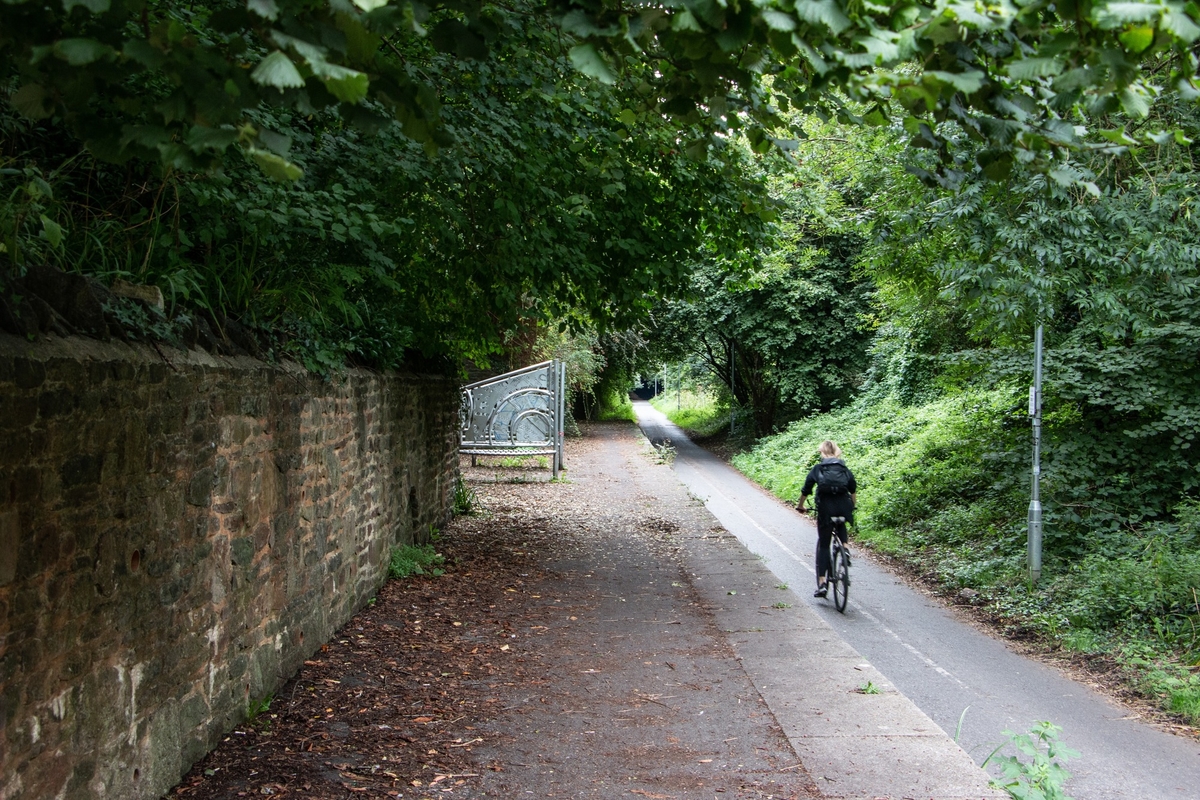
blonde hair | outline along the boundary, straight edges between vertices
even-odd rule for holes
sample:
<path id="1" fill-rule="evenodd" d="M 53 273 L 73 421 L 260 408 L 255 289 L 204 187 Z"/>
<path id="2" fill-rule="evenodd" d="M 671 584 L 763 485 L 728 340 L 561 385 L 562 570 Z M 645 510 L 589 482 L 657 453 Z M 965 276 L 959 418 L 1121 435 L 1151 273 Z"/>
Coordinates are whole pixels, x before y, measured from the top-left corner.
<path id="1" fill-rule="evenodd" d="M 842 454 L 842 452 L 836 443 L 830 440 L 824 440 L 819 447 L 819 453 L 824 458 L 839 458 Z"/>

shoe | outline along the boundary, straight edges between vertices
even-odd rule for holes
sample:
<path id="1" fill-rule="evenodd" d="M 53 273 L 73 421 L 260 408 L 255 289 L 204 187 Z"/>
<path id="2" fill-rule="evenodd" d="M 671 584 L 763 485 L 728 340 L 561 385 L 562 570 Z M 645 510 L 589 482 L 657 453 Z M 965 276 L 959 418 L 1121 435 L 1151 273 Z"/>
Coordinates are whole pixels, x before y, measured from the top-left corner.
<path id="1" fill-rule="evenodd" d="M 827 587 L 820 587 L 814 592 L 813 597 L 816 598 L 823 598 L 827 597 Z"/>

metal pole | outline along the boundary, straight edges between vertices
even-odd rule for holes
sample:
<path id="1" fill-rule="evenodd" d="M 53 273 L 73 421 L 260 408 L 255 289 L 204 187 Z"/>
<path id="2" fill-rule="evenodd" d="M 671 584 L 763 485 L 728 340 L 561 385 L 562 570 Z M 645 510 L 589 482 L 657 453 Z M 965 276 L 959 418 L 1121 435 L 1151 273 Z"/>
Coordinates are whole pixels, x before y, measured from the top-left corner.
<path id="1" fill-rule="evenodd" d="M 1029 412 L 1032 418 L 1033 444 L 1031 497 L 1028 512 L 1028 526 L 1027 559 L 1030 582 L 1036 586 L 1040 580 L 1042 564 L 1042 505 L 1040 501 L 1040 469 L 1042 389 L 1043 328 L 1040 323 L 1035 331 L 1034 384 L 1030 389 Z"/>
<path id="2" fill-rule="evenodd" d="M 679 368 L 679 374 L 676 388 L 677 390 L 677 411 L 681 410 L 681 391 L 683 375 L 683 365 L 681 364 Z"/>
<path id="3" fill-rule="evenodd" d="M 731 341 L 730 346 L 730 386 L 732 399 L 731 412 L 730 435 L 733 436 L 736 431 L 736 422 L 737 404 L 735 386 L 736 349 Z"/>
<path id="4" fill-rule="evenodd" d="M 563 367 L 561 362 L 556 359 L 552 363 L 548 377 L 546 389 L 550 389 L 554 394 L 554 454 L 551 458 L 551 466 L 552 480 L 558 480 L 559 452 L 563 445 L 563 394 L 558 387 L 563 384 L 562 377 Z"/>
<path id="5" fill-rule="evenodd" d="M 559 378 L 559 415 L 560 423 L 559 428 L 558 457 L 560 470 L 565 468 L 565 418 L 568 410 L 565 404 L 567 394 L 566 389 L 566 367 L 565 362 L 560 361 Z"/>

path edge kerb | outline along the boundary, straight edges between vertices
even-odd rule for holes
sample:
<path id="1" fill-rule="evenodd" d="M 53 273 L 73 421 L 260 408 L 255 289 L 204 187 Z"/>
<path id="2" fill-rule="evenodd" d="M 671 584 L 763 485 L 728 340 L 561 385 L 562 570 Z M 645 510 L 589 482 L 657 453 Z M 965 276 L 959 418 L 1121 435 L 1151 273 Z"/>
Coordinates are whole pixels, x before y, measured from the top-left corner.
<path id="1" fill-rule="evenodd" d="M 987 773 L 947 734 L 804 603 L 794 603 L 795 594 L 778 588 L 778 578 L 714 517 L 708 531 L 680 531 L 680 541 L 687 578 L 771 712 L 822 795 L 831 798 L 927 798 L 939 800 L 1006 798 L 1007 794 L 991 787 Z M 638 442 L 653 454 L 652 445 L 636 425 Z M 879 693 L 861 692 L 868 684 Z"/>

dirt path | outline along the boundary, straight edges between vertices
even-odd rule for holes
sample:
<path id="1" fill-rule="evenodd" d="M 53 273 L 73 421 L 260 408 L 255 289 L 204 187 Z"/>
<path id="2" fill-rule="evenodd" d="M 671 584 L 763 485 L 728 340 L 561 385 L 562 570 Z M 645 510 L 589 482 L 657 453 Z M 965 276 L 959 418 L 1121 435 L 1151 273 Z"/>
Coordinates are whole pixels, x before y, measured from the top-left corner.
<path id="1" fill-rule="evenodd" d="M 454 520 L 437 545 L 451 563 L 446 576 L 389 582 L 373 605 L 359 614 L 281 690 L 269 709 L 228 736 L 173 792 L 171 797 L 208 798 L 255 796 L 326 798 L 372 797 L 785 798 L 817 796 L 812 782 L 681 567 L 680 538 L 721 535 L 702 506 L 687 496 L 668 468 L 655 464 L 627 424 L 589 427 L 586 439 L 569 441 L 565 483 L 495 482 L 495 469 L 464 469 L 486 513 Z"/>

